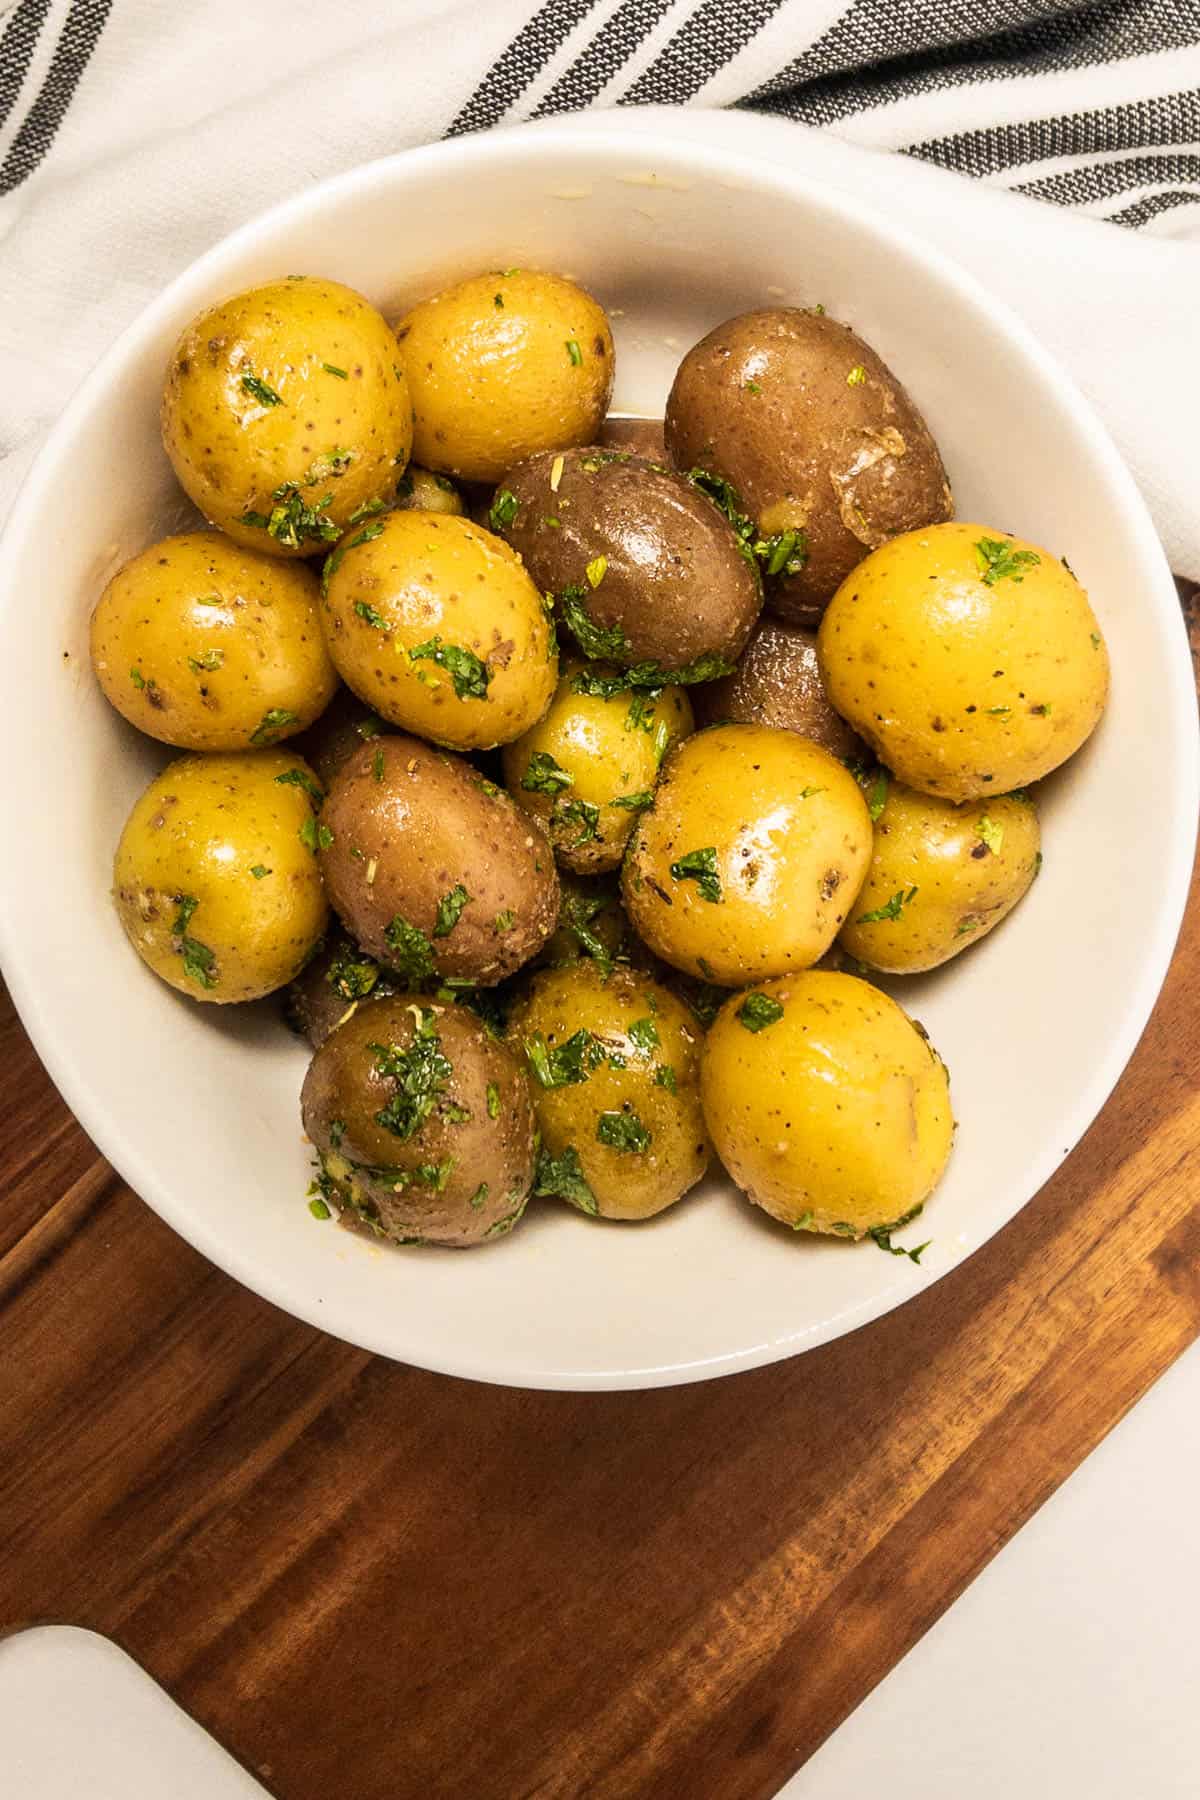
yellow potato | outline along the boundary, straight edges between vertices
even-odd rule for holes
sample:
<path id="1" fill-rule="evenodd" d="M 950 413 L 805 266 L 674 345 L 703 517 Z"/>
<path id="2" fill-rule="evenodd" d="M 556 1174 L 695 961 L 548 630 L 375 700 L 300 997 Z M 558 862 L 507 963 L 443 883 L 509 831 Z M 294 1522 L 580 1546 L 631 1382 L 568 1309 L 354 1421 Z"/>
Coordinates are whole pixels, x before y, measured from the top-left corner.
<path id="1" fill-rule="evenodd" d="M 384 719 L 435 742 L 461 749 L 489 748 L 519 737 L 544 714 L 555 689 L 557 662 L 551 626 L 540 595 L 509 546 L 464 518 L 399 510 L 367 524 L 334 551 L 325 569 L 323 618 L 329 650 L 342 680 Z"/>
<path id="2" fill-rule="evenodd" d="M 635 929 L 655 953 L 684 972 L 727 987 L 810 967 L 828 950 L 855 900 L 869 862 L 873 834 L 865 800 L 849 772 L 822 747 L 789 731 L 753 725 L 724 725 L 688 737 L 666 760 L 652 808 L 640 816 L 621 875 L 624 901 Z"/>
<path id="3" fill-rule="evenodd" d="M 572 664 L 565 670 L 548 712 L 532 729 L 504 749 L 504 781 L 516 802 L 545 826 L 560 864 L 578 873 L 596 873 L 618 867 L 638 814 L 650 803 L 665 751 L 692 730 L 692 708 L 684 691 L 670 686 L 657 695 L 620 686 L 620 677 L 606 667 Z"/>
<path id="4" fill-rule="evenodd" d="M 424 467 L 472 481 L 498 481 L 515 463 L 537 452 L 593 443 L 607 409 L 613 378 L 613 340 L 605 312 L 589 294 L 560 276 L 528 270 L 511 270 L 467 279 L 420 302 L 396 325 L 396 337 L 411 389 L 414 412 L 414 457 Z"/>
<path id="5" fill-rule="evenodd" d="M 461 516 L 466 515 L 467 509 L 460 493 L 446 477 L 411 463 L 397 485 L 397 509 L 423 511 Z"/>
<path id="6" fill-rule="evenodd" d="M 627 1220 L 646 1219 L 678 1201 L 704 1175 L 711 1152 L 701 1116 L 697 1080 L 699 1032 L 682 1003 L 652 978 L 620 966 L 606 976 L 596 962 L 587 959 L 537 974 L 510 1016 L 509 1039 L 526 1057 L 542 1144 L 533 1193 L 561 1197 L 591 1215 Z"/>
<path id="7" fill-rule="evenodd" d="M 876 821 L 874 849 L 867 877 L 838 940 L 845 952 L 876 969 L 892 973 L 913 973 L 937 967 L 979 940 L 1008 914 L 1028 890 L 1041 864 L 1039 821 L 1034 800 L 1023 794 L 959 804 L 919 793 L 892 780 Z"/>
<path id="8" fill-rule="evenodd" d="M 324 643 L 318 612 L 318 582 L 311 570 L 243 549 L 215 532 L 195 532 L 164 538 L 127 562 L 108 583 L 91 617 L 91 655 L 97 678 L 107 698 L 126 719 L 150 736 L 187 750 L 222 751 L 275 742 L 308 727 L 323 711 L 337 688 L 337 677 Z"/>
<path id="9" fill-rule="evenodd" d="M 701 1092 L 706 1122 L 718 1154 L 733 1179 L 752 1202 L 793 1229 L 855 1237 L 898 1227 L 918 1210 L 939 1181 L 949 1156 L 953 1130 L 947 1071 L 917 1026 L 894 1001 L 874 987 L 847 974 L 811 971 L 769 982 L 727 1001 L 706 1036 L 701 1057 Z"/>
<path id="10" fill-rule="evenodd" d="M 280 557 L 324 553 L 344 529 L 389 503 L 412 446 L 412 411 L 407 382 L 387 323 L 361 295 L 333 281 L 297 276 L 243 292 L 200 314 L 183 332 L 171 356 L 162 403 L 163 441 L 179 481 L 203 514 L 240 544 Z"/>
<path id="11" fill-rule="evenodd" d="M 978 524 L 954 523 L 912 531 L 875 549 L 841 584 L 821 622 L 818 649 L 822 679 L 833 704 L 901 780 L 920 791 L 962 801 L 1027 787 L 1071 756 L 1089 736 L 1104 710 L 1109 686 L 1109 657 L 1085 591 L 1062 562 L 1046 550 Z"/>
<path id="12" fill-rule="evenodd" d="M 196 1000 L 219 1003 L 253 1000 L 283 986 L 297 974 L 320 940 L 329 912 L 316 858 L 320 829 L 309 795 L 320 793 L 303 759 L 286 751 L 265 750 L 178 758 L 149 785 L 133 807 L 119 841 L 114 864 L 114 899 L 123 928 L 141 959 L 167 983 Z"/>

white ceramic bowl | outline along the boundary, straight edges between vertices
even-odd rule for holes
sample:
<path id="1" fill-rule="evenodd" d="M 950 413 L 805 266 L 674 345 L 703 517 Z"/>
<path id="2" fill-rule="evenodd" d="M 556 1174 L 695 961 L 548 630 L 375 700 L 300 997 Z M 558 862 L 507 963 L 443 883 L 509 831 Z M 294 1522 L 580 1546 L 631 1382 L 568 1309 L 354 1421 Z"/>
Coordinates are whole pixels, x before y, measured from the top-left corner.
<path id="1" fill-rule="evenodd" d="M 542 1387 L 646 1387 L 727 1373 L 812 1347 L 890 1309 L 954 1266 L 1015 1214 L 1056 1168 L 1104 1102 L 1143 1028 L 1166 969 L 1183 910 L 1197 812 L 1196 716 L 1190 669 L 1173 586 L 1143 504 L 1108 439 L 1072 385 L 1009 314 L 942 258 L 858 207 L 767 164 L 581 121 L 413 151 L 328 182 L 236 233 L 174 282 L 110 351 L 61 420 L 22 493 L 6 537 L 0 591 L 0 766 L 5 767 L 0 941 L 16 1002 L 50 1073 L 96 1143 L 159 1213 L 220 1267 L 290 1312 L 378 1352 L 462 1376 Z M 613 313 L 618 344 L 617 407 L 658 412 L 681 352 L 721 318 L 763 303 L 820 303 L 861 330 L 906 382 L 939 439 L 963 516 L 1004 526 L 1066 555 L 1090 591 L 1113 651 L 1113 705 L 1091 744 L 1045 791 L 1043 876 L 1012 919 L 959 962 L 902 990 L 949 1063 L 960 1134 L 949 1172 L 921 1226 L 934 1240 L 920 1268 L 865 1247 L 801 1240 L 757 1216 L 719 1175 L 679 1208 L 639 1228 L 592 1224 L 564 1206 L 539 1203 L 513 1237 L 470 1255 L 381 1249 L 309 1216 L 298 1098 L 306 1055 L 268 1006 L 233 1012 L 183 1001 L 146 972 L 126 944 L 109 901 L 111 853 L 130 803 L 163 756 L 124 727 L 98 693 L 87 664 L 87 614 L 112 568 L 184 516 L 157 434 L 159 383 L 174 335 L 198 309 L 234 290 L 297 268 L 346 280 L 389 310 L 480 267 L 551 266 L 582 279 Z"/>

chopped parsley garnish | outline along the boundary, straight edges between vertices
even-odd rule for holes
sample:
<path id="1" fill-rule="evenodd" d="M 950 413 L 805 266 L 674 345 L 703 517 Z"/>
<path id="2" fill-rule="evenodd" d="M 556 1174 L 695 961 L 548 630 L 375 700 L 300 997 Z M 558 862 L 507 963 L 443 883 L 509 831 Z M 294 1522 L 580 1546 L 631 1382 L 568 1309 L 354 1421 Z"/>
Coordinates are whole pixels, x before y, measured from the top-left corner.
<path id="1" fill-rule="evenodd" d="M 320 1221 L 328 1221 L 332 1216 L 331 1209 L 321 1196 L 317 1195 L 310 1199 L 308 1205 L 309 1210 L 313 1217 Z"/>
<path id="2" fill-rule="evenodd" d="M 515 914 L 512 909 L 505 909 L 494 916 L 492 927 L 495 935 L 504 935 L 515 925 Z"/>
<path id="3" fill-rule="evenodd" d="M 762 391 L 762 385 L 755 380 L 749 379 L 742 383 L 744 389 L 754 395 L 760 395 Z"/>
<path id="4" fill-rule="evenodd" d="M 584 1176 L 579 1156 L 573 1145 L 568 1147 L 556 1158 L 544 1149 L 539 1153 L 532 1192 L 535 1197 L 553 1196 L 564 1199 L 592 1217 L 598 1214 L 598 1204 Z"/>
<path id="5" fill-rule="evenodd" d="M 178 912 L 172 926 L 172 947 L 182 956 L 184 973 L 206 990 L 211 990 L 218 985 L 215 954 L 211 948 L 188 934 L 188 926 L 199 905 L 196 897 L 182 894 L 177 896 Z"/>
<path id="6" fill-rule="evenodd" d="M 340 567 L 346 553 L 346 547 L 343 543 L 323 560 L 321 578 L 321 594 L 323 598 L 327 597 L 330 582 Z"/>
<path id="7" fill-rule="evenodd" d="M 472 1209 L 478 1210 L 482 1209 L 486 1202 L 489 1194 L 489 1186 L 487 1182 L 482 1181 L 470 1198 L 469 1204 Z"/>
<path id="8" fill-rule="evenodd" d="M 980 820 L 977 828 L 980 839 L 992 853 L 998 855 L 1002 847 L 1004 839 L 1004 829 L 1003 825 L 993 820 L 985 814 Z"/>
<path id="9" fill-rule="evenodd" d="M 331 542 L 337 539 L 340 529 L 329 519 L 324 510 L 334 498 L 332 490 L 310 504 L 303 499 L 299 483 L 285 482 L 273 491 L 271 499 L 275 502 L 269 515 L 247 510 L 240 518 L 240 523 L 264 530 L 278 542 L 288 548 L 302 548 L 307 541 Z"/>
<path id="10" fill-rule="evenodd" d="M 687 473 L 687 480 L 707 496 L 725 516 L 733 528 L 745 555 L 753 560 L 752 541 L 755 535 L 753 522 L 742 509 L 740 497 L 731 483 L 703 468 L 695 467 Z"/>
<path id="11" fill-rule="evenodd" d="M 1102 641 L 1101 635 L 1094 631 L 1090 633 L 1090 640 L 1094 649 L 1099 649 L 1101 645 Z"/>
<path id="12" fill-rule="evenodd" d="M 867 374 L 865 367 L 861 364 L 857 364 L 849 372 L 846 379 L 847 385 L 851 387 L 856 387 L 866 384 Z"/>
<path id="13" fill-rule="evenodd" d="M 210 648 L 205 650 L 197 657 L 188 657 L 187 661 L 189 669 L 194 673 L 211 672 L 218 670 L 223 666 L 224 658 L 224 651 L 218 648 Z"/>
<path id="14" fill-rule="evenodd" d="M 488 1082 L 486 1089 L 486 1106 L 488 1118 L 493 1120 L 498 1117 L 500 1110 L 500 1098 L 499 1089 L 496 1083 Z"/>
<path id="15" fill-rule="evenodd" d="M 1006 705 L 999 705 L 985 709 L 988 716 L 1008 716 L 1012 709 Z"/>
<path id="16" fill-rule="evenodd" d="M 602 554 L 593 559 L 587 564 L 585 572 L 589 586 L 594 590 L 599 587 L 607 571 L 607 558 Z"/>
<path id="17" fill-rule="evenodd" d="M 352 538 L 345 544 L 345 549 L 355 548 L 375 540 L 383 534 L 384 528 L 383 521 L 376 520 L 367 524 Z"/>
<path id="18" fill-rule="evenodd" d="M 1035 853 L 1034 864 L 1034 876 L 1036 877 L 1041 871 L 1044 859 L 1043 854 L 1040 849 Z"/>
<path id="19" fill-rule="evenodd" d="M 447 937 L 454 929 L 471 897 L 466 888 L 461 884 L 456 884 L 439 902 L 433 933 L 434 938 Z"/>
<path id="20" fill-rule="evenodd" d="M 722 896 L 721 886 L 717 866 L 717 852 L 715 846 L 709 846 L 688 853 L 670 865 L 670 872 L 674 880 L 696 879 L 701 898 L 711 903 L 721 902 Z"/>
<path id="21" fill-rule="evenodd" d="M 359 1000 L 370 994 L 376 985 L 380 972 L 378 964 L 358 951 L 351 942 L 347 941 L 339 946 L 324 978 L 339 996 L 347 1000 Z"/>
<path id="22" fill-rule="evenodd" d="M 322 362 L 323 371 L 342 380 L 348 379 L 348 371 L 326 362 Z"/>
<path id="23" fill-rule="evenodd" d="M 284 404 L 281 396 L 270 384 L 252 373 L 241 375 L 241 388 L 262 406 L 271 408 Z"/>
<path id="24" fill-rule="evenodd" d="M 135 665 L 129 671 L 131 680 L 134 686 L 140 691 L 146 689 L 147 683 L 140 670 Z"/>
<path id="25" fill-rule="evenodd" d="M 559 596 L 564 622 L 574 636 L 585 656 L 595 661 L 618 657 L 628 650 L 628 640 L 620 623 L 607 627 L 601 626 L 591 619 L 584 604 L 586 596 L 584 587 L 570 584 Z"/>
<path id="26" fill-rule="evenodd" d="M 401 978 L 414 984 L 425 981 L 434 973 L 435 961 L 431 943 L 423 931 L 407 922 L 401 915 L 397 914 L 386 927 L 384 936 L 393 954 L 389 960 L 390 965 Z"/>
<path id="27" fill-rule="evenodd" d="M 780 574 L 791 576 L 801 572 L 807 561 L 807 541 L 805 531 L 797 528 L 773 534 L 766 538 L 756 538 L 752 546 L 754 554 L 762 564 L 766 575 L 773 576 Z"/>
<path id="28" fill-rule="evenodd" d="M 387 620 L 373 607 L 369 603 L 359 600 L 354 603 L 353 612 L 361 619 L 376 630 L 387 632 L 390 628 Z"/>
<path id="29" fill-rule="evenodd" d="M 572 364 L 577 367 L 582 366 L 583 356 L 579 343 L 573 339 L 568 339 L 565 345 L 567 353 Z"/>
<path id="30" fill-rule="evenodd" d="M 415 1036 L 408 1048 L 373 1043 L 369 1046 L 375 1058 L 374 1070 L 397 1085 L 386 1106 L 375 1115 L 376 1121 L 403 1141 L 410 1140 L 426 1121 L 453 1074 L 453 1067 L 443 1052 L 433 1009 L 420 1009 Z"/>
<path id="31" fill-rule="evenodd" d="M 430 659 L 450 675 L 456 696 L 460 699 L 473 698 L 486 699 L 491 671 L 470 649 L 452 644 L 444 644 L 439 635 L 407 652 L 411 661 Z"/>
<path id="32" fill-rule="evenodd" d="M 798 797 L 801 800 L 816 796 L 828 790 L 823 786 L 818 787 L 810 786 L 801 789 Z"/>
<path id="33" fill-rule="evenodd" d="M 503 296 L 499 291 L 493 294 L 493 303 L 496 308 L 503 309 L 505 304 Z"/>
<path id="34" fill-rule="evenodd" d="M 735 1016 L 745 1029 L 756 1034 L 777 1022 L 784 1016 L 784 1007 L 770 996 L 757 992 L 749 993 L 740 1006 L 736 1009 Z"/>
<path id="35" fill-rule="evenodd" d="M 252 865 L 250 872 L 253 878 L 257 880 L 261 880 L 271 874 L 272 870 L 267 866 L 260 864 Z"/>
<path id="36" fill-rule="evenodd" d="M 872 823 L 877 822 L 883 811 L 887 800 L 889 785 L 889 772 L 880 765 L 875 771 L 866 797 L 869 815 Z"/>
<path id="37" fill-rule="evenodd" d="M 521 781 L 523 791 L 544 793 L 555 797 L 564 789 L 573 785 L 574 776 L 562 768 L 550 753 L 542 751 L 534 751 Z"/>
<path id="38" fill-rule="evenodd" d="M 985 584 L 990 586 L 1005 578 L 1020 582 L 1025 578 L 1022 571 L 1040 563 L 1041 559 L 1037 552 L 1025 550 L 1015 550 L 1009 541 L 985 537 L 977 541 L 974 547 L 978 564 Z"/>
<path id="39" fill-rule="evenodd" d="M 489 511 L 489 520 L 494 529 L 499 529 L 513 524 L 519 510 L 519 500 L 509 489 L 501 488 L 496 494 Z"/>
<path id="40" fill-rule="evenodd" d="M 918 1217 L 923 1212 L 923 1204 L 918 1204 L 898 1220 L 888 1225 L 869 1227 L 868 1234 L 878 1247 L 894 1256 L 905 1256 L 918 1265 L 923 1251 L 928 1248 L 932 1240 L 928 1240 L 912 1249 L 892 1244 L 891 1234 L 906 1226 Z"/>
<path id="41" fill-rule="evenodd" d="M 655 1069 L 654 1080 L 656 1085 L 673 1094 L 677 1092 L 678 1085 L 675 1069 L 668 1065 L 660 1065 Z"/>
<path id="42" fill-rule="evenodd" d="M 597 1121 L 596 1140 L 609 1147 L 627 1153 L 641 1153 L 648 1149 L 653 1136 L 634 1112 L 621 1112 L 609 1111 L 600 1114 Z"/>
<path id="43" fill-rule="evenodd" d="M 298 834 L 303 844 L 313 852 L 330 848 L 334 841 L 334 834 L 325 824 L 318 824 L 314 816 L 309 814 L 301 824 Z"/>
<path id="44" fill-rule="evenodd" d="M 289 727 L 299 723 L 299 717 L 295 712 L 282 708 L 272 708 L 267 711 L 259 725 L 251 735 L 249 741 L 252 746 L 259 747 L 269 746 Z"/>
<path id="45" fill-rule="evenodd" d="M 984 922 L 982 915 L 968 915 L 960 919 L 954 936 L 964 935 L 976 931 Z"/>
<path id="46" fill-rule="evenodd" d="M 855 920 L 855 924 L 863 924 L 898 920 L 901 916 L 904 907 L 912 901 L 918 891 L 918 887 L 914 886 L 907 890 L 898 890 L 885 905 L 861 915 Z"/>
<path id="47" fill-rule="evenodd" d="M 605 909 L 608 902 L 604 896 L 577 895 L 567 894 L 563 899 L 559 923 L 575 940 L 582 952 L 596 962 L 604 980 L 612 973 L 614 959 L 599 936 L 592 928 L 592 921 Z"/>
<path id="48" fill-rule="evenodd" d="M 707 653 L 676 669 L 666 669 L 656 662 L 642 662 L 625 671 L 627 685 L 638 687 L 651 687 L 691 685 L 715 680 L 732 673 L 734 665 L 714 653 Z"/>
<path id="49" fill-rule="evenodd" d="M 347 521 L 349 527 L 386 510 L 386 502 L 377 496 L 359 504 L 350 514 Z"/>
<path id="50" fill-rule="evenodd" d="M 652 1017 L 645 1017 L 632 1022 L 627 1029 L 627 1034 L 631 1042 L 645 1052 L 658 1046 L 660 1041 L 657 1027 Z"/>
<path id="51" fill-rule="evenodd" d="M 572 849 L 599 837 L 599 808 L 594 804 L 577 799 L 564 802 L 560 800 L 556 801 L 549 821 L 552 831 L 565 831 L 577 828 L 578 834 L 566 847 Z"/>
<path id="52" fill-rule="evenodd" d="M 654 804 L 654 795 L 652 791 L 644 790 L 639 792 L 614 798 L 608 803 L 613 806 L 633 811 L 645 810 Z"/>
<path id="53" fill-rule="evenodd" d="M 649 690 L 632 692 L 625 727 L 629 731 L 640 729 L 648 733 L 653 730 L 655 721 L 655 705 L 662 692 L 658 688 Z M 576 692 L 584 691 L 579 687 L 579 677 L 576 677 L 573 686 Z"/>
<path id="54" fill-rule="evenodd" d="M 277 784 L 298 786 L 307 794 L 314 807 L 319 810 L 324 802 L 325 796 L 323 790 L 306 770 L 298 768 L 289 768 L 273 778 Z"/>
<path id="55" fill-rule="evenodd" d="M 536 1032 L 524 1040 L 524 1049 L 530 1068 L 543 1089 L 553 1089 L 568 1085 L 577 1085 L 587 1080 L 591 1073 L 605 1061 L 606 1050 L 587 1029 L 580 1029 L 562 1043 L 552 1048 L 548 1047 L 542 1034 Z"/>

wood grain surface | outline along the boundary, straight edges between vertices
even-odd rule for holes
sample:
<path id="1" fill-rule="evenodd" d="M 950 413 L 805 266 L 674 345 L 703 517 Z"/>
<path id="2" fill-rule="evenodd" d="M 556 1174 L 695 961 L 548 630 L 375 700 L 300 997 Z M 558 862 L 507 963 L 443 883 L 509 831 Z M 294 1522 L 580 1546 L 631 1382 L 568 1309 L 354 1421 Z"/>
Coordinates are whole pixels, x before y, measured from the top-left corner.
<path id="1" fill-rule="evenodd" d="M 910 1304 L 866 1329 L 792 1361 L 705 1385 L 634 1394 L 551 1395 L 485 1388 L 386 1363 L 295 1323 L 209 1267 L 120 1182 L 63 1108 L 7 1004 L 0 1016 L 0 1510 L 0 1632 L 44 1620 L 80 1623 L 115 1637 L 282 1800 L 677 1800 L 767 1800 L 1200 1331 L 1200 898 L 1195 887 L 1179 951 L 1150 1027 L 1106 1111 L 1044 1191 L 980 1253 Z"/>

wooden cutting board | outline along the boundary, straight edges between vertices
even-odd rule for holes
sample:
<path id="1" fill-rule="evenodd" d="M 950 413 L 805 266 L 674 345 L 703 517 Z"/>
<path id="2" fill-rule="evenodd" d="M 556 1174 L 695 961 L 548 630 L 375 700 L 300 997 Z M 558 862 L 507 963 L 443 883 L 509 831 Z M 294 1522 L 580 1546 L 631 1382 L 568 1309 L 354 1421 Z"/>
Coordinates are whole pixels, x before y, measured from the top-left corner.
<path id="1" fill-rule="evenodd" d="M 1044 1191 L 974 1259 L 876 1325 L 792 1361 L 705 1385 L 634 1394 L 539 1394 L 479 1387 L 384 1362 L 293 1322 L 207 1265 L 124 1187 L 68 1116 L 7 1005 L 0 1018 L 0 1517 L 0 1631 L 43 1620 L 83 1624 L 115 1637 L 282 1800 L 767 1800 L 1200 1331 L 1200 888 L 1195 888 L 1177 957 L 1147 1034 L 1103 1115 Z"/>

